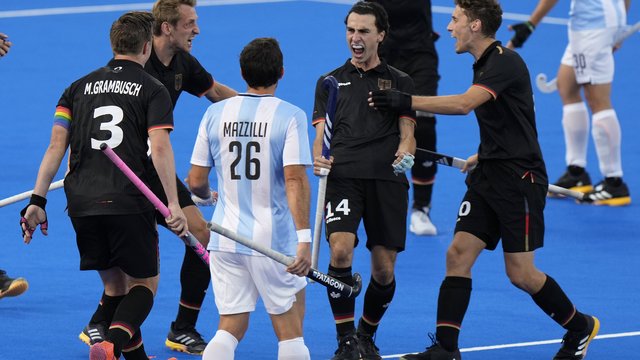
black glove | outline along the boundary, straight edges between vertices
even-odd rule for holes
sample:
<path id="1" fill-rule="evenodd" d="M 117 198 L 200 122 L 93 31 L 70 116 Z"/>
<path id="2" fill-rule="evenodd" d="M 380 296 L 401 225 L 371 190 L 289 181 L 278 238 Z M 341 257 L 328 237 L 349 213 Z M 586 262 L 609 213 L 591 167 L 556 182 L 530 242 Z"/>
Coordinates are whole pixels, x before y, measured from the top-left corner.
<path id="1" fill-rule="evenodd" d="M 371 105 L 379 110 L 387 110 L 406 111 L 411 110 L 412 100 L 411 95 L 397 90 L 376 90 L 371 92 L 371 98 L 370 105 Z"/>
<path id="2" fill-rule="evenodd" d="M 535 25 L 529 21 L 524 22 L 516 24 L 511 26 L 511 29 L 515 32 L 514 36 L 510 40 L 515 48 L 520 48 L 525 42 L 535 29 Z"/>
<path id="3" fill-rule="evenodd" d="M 27 209 L 30 205 L 34 205 L 40 207 L 45 213 L 45 219 L 40 225 L 42 230 L 46 230 L 48 228 L 48 224 L 45 207 L 46 207 L 47 199 L 41 196 L 34 194 L 32 194 L 28 205 L 23 208 L 20 212 L 20 220 L 19 224 L 22 232 L 22 236 L 24 237 L 25 231 L 22 227 L 22 225 L 27 223 L 25 216 Z M 26 228 L 30 233 L 31 236 L 35 229 L 30 229 L 27 224 Z"/>

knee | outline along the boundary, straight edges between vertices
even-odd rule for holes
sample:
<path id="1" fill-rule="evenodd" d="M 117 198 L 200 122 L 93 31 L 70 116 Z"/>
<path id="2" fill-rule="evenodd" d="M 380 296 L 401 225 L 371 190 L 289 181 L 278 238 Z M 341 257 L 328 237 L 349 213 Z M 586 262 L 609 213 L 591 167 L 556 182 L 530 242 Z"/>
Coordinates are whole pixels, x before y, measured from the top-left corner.
<path id="1" fill-rule="evenodd" d="M 353 253 L 353 248 L 351 247 L 341 245 L 336 243 L 331 245 L 331 264 L 336 267 L 340 267 L 341 268 L 350 266 Z"/>
<path id="2" fill-rule="evenodd" d="M 511 270 L 507 269 L 507 275 L 511 283 L 516 287 L 530 294 L 535 294 L 541 288 L 544 283 L 545 279 L 544 275 L 541 272 L 542 277 L 538 276 L 538 271 Z"/>
<path id="3" fill-rule="evenodd" d="M 462 249 L 452 244 L 448 249 L 446 253 L 446 263 L 447 271 L 457 273 L 457 275 L 466 275 L 467 270 L 470 266 L 466 264 L 464 255 Z"/>
<path id="4" fill-rule="evenodd" d="M 390 266 L 382 266 L 378 267 L 374 266 L 371 271 L 371 275 L 376 282 L 382 285 L 388 285 L 393 281 L 395 276 L 393 266 L 389 267 Z"/>

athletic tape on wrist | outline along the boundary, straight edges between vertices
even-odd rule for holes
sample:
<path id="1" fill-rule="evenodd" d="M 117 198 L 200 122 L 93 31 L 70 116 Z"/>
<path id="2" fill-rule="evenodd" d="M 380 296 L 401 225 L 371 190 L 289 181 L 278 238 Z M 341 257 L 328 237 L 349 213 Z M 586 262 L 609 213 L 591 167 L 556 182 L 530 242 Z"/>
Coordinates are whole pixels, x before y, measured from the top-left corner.
<path id="1" fill-rule="evenodd" d="M 300 243 L 310 243 L 311 241 L 311 230 L 309 229 L 303 229 L 301 230 L 297 230 L 296 232 L 299 244 Z"/>
<path id="2" fill-rule="evenodd" d="M 37 206 L 44 210 L 46 206 L 47 200 L 46 198 L 35 194 L 32 194 L 30 198 L 29 204 Z"/>

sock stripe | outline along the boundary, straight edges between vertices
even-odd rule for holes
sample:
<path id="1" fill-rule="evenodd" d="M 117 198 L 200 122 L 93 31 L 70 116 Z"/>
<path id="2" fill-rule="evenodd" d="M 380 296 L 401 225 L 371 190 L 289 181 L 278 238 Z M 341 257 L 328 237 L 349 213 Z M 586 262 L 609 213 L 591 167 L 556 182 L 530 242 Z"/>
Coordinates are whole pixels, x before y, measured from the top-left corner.
<path id="1" fill-rule="evenodd" d="M 125 332 L 129 335 L 129 338 L 133 338 L 134 333 L 135 335 L 135 330 L 133 329 L 127 324 L 120 322 L 115 322 L 117 323 L 112 323 L 110 327 L 109 326 L 109 330 L 115 329 L 119 329 Z"/>
<path id="2" fill-rule="evenodd" d="M 445 322 L 439 321 L 438 323 L 437 321 L 436 327 L 448 327 L 453 328 L 459 331 L 461 328 L 461 324 L 452 322 Z"/>

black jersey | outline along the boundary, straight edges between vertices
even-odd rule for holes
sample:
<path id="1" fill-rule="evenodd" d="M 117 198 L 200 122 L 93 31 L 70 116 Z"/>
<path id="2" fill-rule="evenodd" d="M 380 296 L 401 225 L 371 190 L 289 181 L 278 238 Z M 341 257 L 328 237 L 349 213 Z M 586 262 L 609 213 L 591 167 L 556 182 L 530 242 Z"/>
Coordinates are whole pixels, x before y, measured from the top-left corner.
<path id="1" fill-rule="evenodd" d="M 314 125 L 324 120 L 328 93 L 322 86 L 322 81 L 326 75 L 333 75 L 339 83 L 339 92 L 335 115 L 333 121 L 333 130 L 330 149 L 334 162 L 329 176 L 366 179 L 380 179 L 407 183 L 405 174 L 394 175 L 392 166 L 399 143 L 399 118 L 405 117 L 415 121 L 415 111 L 409 111 L 400 113 L 392 111 L 379 111 L 369 106 L 367 100 L 369 91 L 384 89 L 396 89 L 410 93 L 414 91 L 412 79 L 404 73 L 388 65 L 383 61 L 376 67 L 366 72 L 356 68 L 348 59 L 345 64 L 320 78 L 317 83 L 312 121 Z"/>
<path id="2" fill-rule="evenodd" d="M 154 208 L 144 196 L 100 150 L 100 144 L 107 143 L 142 180 L 148 183 L 148 173 L 152 165 L 147 155 L 148 147 L 148 131 L 155 129 L 173 129 L 172 109 L 168 92 L 160 82 L 145 72 L 142 66 L 132 61 L 120 60 L 111 60 L 108 65 L 96 70 L 71 84 L 64 92 L 59 101 L 56 111 L 56 124 L 67 127 L 70 133 L 69 171 L 64 182 L 70 216 L 80 216 L 140 213 Z"/>
<path id="3" fill-rule="evenodd" d="M 490 92 L 493 97 L 493 101 L 488 101 L 475 109 L 480 131 L 480 144 L 478 152 L 480 161 L 503 160 L 503 163 L 521 175 L 531 175 L 534 181 L 545 185 L 548 181 L 545 166 L 537 137 L 534 104 L 530 75 L 525 63 L 517 53 L 502 46 L 500 42 L 496 41 L 489 46 L 473 66 L 474 72 L 473 84 Z"/>
<path id="4" fill-rule="evenodd" d="M 170 94 L 171 100 L 174 107 L 182 91 L 186 91 L 191 94 L 200 97 L 205 93 L 213 86 L 214 82 L 212 75 L 206 71 L 196 58 L 187 52 L 183 51 L 176 52 L 169 66 L 165 66 L 158 58 L 154 51 L 152 50 L 150 58 L 145 65 L 145 71 L 146 71 L 165 85 Z"/>
<path id="5" fill-rule="evenodd" d="M 367 0 L 372 2 L 376 2 L 383 6 L 389 15 L 389 20 L 390 30 L 382 44 L 380 49 L 384 53 L 386 49 L 427 49 L 435 51 L 434 46 L 434 42 L 438 37 L 433 31 L 431 5 L 431 0 Z"/>

